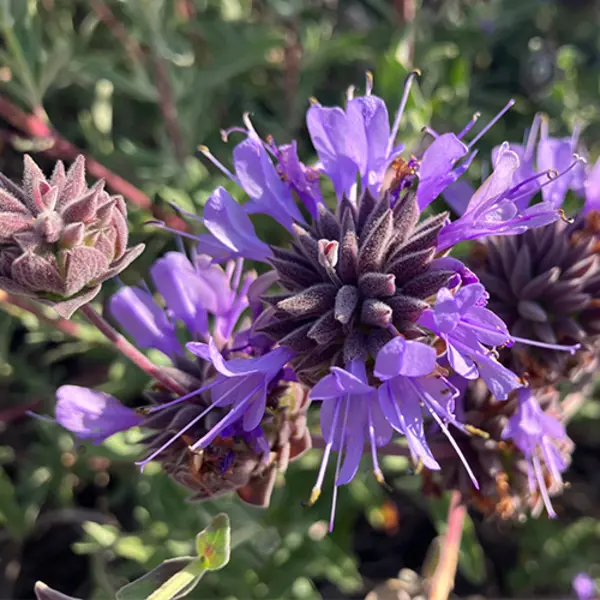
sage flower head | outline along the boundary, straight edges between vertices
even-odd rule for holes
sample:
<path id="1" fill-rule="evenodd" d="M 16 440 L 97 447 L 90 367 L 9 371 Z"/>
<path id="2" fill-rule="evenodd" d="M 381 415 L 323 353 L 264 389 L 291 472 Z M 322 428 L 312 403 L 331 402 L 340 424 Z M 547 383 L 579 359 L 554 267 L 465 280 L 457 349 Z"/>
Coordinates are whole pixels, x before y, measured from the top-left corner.
<path id="1" fill-rule="evenodd" d="M 79 156 L 67 172 L 60 160 L 48 179 L 31 157 L 25 155 L 22 186 L 18 186 L 0 174 L 0 288 L 9 293 L 26 296 L 53 307 L 61 316 L 69 318 L 77 308 L 90 301 L 99 293 L 102 282 L 120 273 L 143 251 L 143 244 L 128 249 L 128 231 L 126 206 L 122 196 L 113 196 L 104 190 L 104 181 L 99 181 L 90 188 L 85 181 L 85 157 Z"/>

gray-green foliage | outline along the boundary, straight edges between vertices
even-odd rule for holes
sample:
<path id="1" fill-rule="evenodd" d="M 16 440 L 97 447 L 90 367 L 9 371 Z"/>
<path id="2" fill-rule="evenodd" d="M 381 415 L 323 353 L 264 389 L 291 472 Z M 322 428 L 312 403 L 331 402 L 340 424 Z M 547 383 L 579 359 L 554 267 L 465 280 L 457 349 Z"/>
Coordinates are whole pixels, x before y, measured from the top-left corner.
<path id="1" fill-rule="evenodd" d="M 361 86 L 366 69 L 375 72 L 375 89 L 394 109 L 400 98 L 403 78 L 414 65 L 423 71 L 401 131 L 410 149 L 418 142 L 422 126 L 457 131 L 479 110 L 487 121 L 514 95 L 516 108 L 482 140 L 480 155 L 469 174 L 476 180 L 492 146 L 507 138 L 518 142 L 536 110 L 548 112 L 554 132 L 566 135 L 578 120 L 593 154 L 598 154 L 599 125 L 598 11 L 593 2 L 577 2 L 577 9 L 557 0 L 542 3 L 517 0 L 418 2 L 415 23 L 402 23 L 396 3 L 377 0 L 303 1 L 265 0 L 0 0 L 0 94 L 51 123 L 54 129 L 145 192 L 159 208 L 171 201 L 198 213 L 214 186 L 228 182 L 194 153 L 202 142 L 227 164 L 232 144 L 223 145 L 220 129 L 240 123 L 243 112 L 249 111 L 258 130 L 283 142 L 297 136 L 302 152 L 310 152 L 303 119 L 310 95 L 327 105 L 341 102 L 347 85 Z M 24 542 L 57 522 L 81 525 L 82 536 L 73 551 L 90 557 L 91 598 L 99 600 L 174 557 L 194 556 L 194 533 L 203 529 L 214 515 L 226 511 L 232 521 L 232 559 L 223 572 L 207 573 L 189 597 L 318 598 L 317 582 L 329 581 L 344 593 L 358 593 L 372 585 L 361 577 L 352 533 L 360 515 L 382 528 L 384 491 L 366 474 L 341 491 L 335 532 L 325 536 L 324 522 L 329 518 L 328 493 L 311 510 L 300 507 L 314 481 L 320 453 L 314 451 L 292 466 L 278 486 L 268 512 L 246 507 L 234 499 L 195 505 L 186 503 L 183 491 L 150 465 L 142 476 L 135 467 L 136 439 L 118 434 L 102 446 L 74 445 L 72 438 L 54 425 L 18 417 L 27 409 L 53 414 L 53 390 L 64 381 L 99 387 L 132 405 L 138 402 L 147 379 L 111 349 L 83 322 L 76 340 L 21 309 L 5 306 L 0 316 L 0 465 L 0 518 L 3 559 L 19 562 Z M 531 521 L 517 531 L 519 560 L 508 577 L 513 593 L 567 590 L 571 576 L 585 568 L 598 575 L 598 513 L 585 518 L 575 509 L 559 522 Z M 172 237 L 143 227 L 150 214 L 129 205 L 133 237 L 148 244 L 146 252 L 122 278 L 135 282 L 161 252 L 173 245 Z M 17 174 L 21 152 L 46 150 L 60 158 L 51 140 L 32 138 L 21 132 L 8 136 L 1 168 Z M 477 539 L 476 528 L 470 527 L 463 543 L 462 570 L 466 578 L 480 585 L 491 565 Z M 424 505 L 415 478 L 405 478 L 406 461 L 390 459 L 387 476 Z M 259 219 L 256 226 L 268 240 L 278 236 L 268 220 Z M 10 596 L 18 582 L 1 573 L 0 588 Z M 82 491 L 93 486 L 94 506 L 80 506 Z M 165 102 L 176 107 L 176 120 L 165 119 Z M 591 416 L 582 418 L 582 428 L 597 423 Z M 433 521 L 439 522 L 439 510 L 431 510 Z M 103 8 L 109 8 L 115 20 L 107 19 Z"/>

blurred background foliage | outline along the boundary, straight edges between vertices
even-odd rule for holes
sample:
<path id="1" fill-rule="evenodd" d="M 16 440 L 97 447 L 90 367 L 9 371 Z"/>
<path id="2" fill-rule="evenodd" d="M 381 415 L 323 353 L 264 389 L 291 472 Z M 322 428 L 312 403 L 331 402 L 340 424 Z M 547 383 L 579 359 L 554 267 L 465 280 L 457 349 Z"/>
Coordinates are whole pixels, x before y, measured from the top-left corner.
<path id="1" fill-rule="evenodd" d="M 0 169 L 11 177 L 20 177 L 22 152 L 33 152 L 48 169 L 57 158 L 72 160 L 79 148 L 110 170 L 113 191 L 126 191 L 133 237 L 147 242 L 147 252 L 124 275 L 125 282 L 137 282 L 157 255 L 173 246 L 173 238 L 144 225 L 152 215 L 173 218 L 168 201 L 198 213 L 215 185 L 226 183 L 221 173 L 199 156 L 197 146 L 204 143 L 227 164 L 232 145 L 223 143 L 220 130 L 240 123 L 243 112 L 250 112 L 257 130 L 284 142 L 297 137 L 304 157 L 310 152 L 304 118 L 310 96 L 325 104 L 340 104 L 349 85 L 363 86 L 365 70 L 375 73 L 375 91 L 394 108 L 399 101 L 405 76 L 414 66 L 423 70 L 400 131 L 410 149 L 418 143 L 422 127 L 459 131 L 477 110 L 485 123 L 514 96 L 517 105 L 481 140 L 479 157 L 468 174 L 476 181 L 487 168 L 490 148 L 506 139 L 519 142 L 536 112 L 548 113 L 553 134 L 568 135 L 577 123 L 593 158 L 600 153 L 600 5 L 590 0 L 159 0 L 0 0 Z M 443 526 L 445 501 L 425 502 L 404 458 L 388 456 L 383 463 L 392 491 L 381 490 L 367 473 L 342 490 L 334 534 L 326 535 L 329 504 L 327 493 L 312 510 L 300 507 L 314 482 L 320 451 L 313 451 L 289 469 L 266 512 L 229 500 L 191 505 L 182 491 L 150 466 L 141 476 L 132 462 L 137 455 L 136 440 L 121 433 L 100 447 L 77 443 L 54 424 L 28 418 L 26 410 L 52 415 L 55 387 L 66 382 L 101 387 L 133 406 L 140 405 L 146 378 L 119 356 L 87 324 L 55 322 L 52 314 L 9 304 L 2 295 L 0 329 L 0 598 L 30 598 L 37 578 L 64 592 L 95 600 L 112 598 L 116 589 L 166 559 L 191 553 L 195 534 L 218 512 L 227 511 L 233 524 L 232 561 L 224 571 L 207 575 L 191 598 L 360 598 L 404 567 L 421 570 L 430 544 Z M 553 523 L 543 518 L 520 524 L 488 522 L 473 514 L 464 539 L 456 593 L 512 597 L 569 595 L 571 577 L 583 569 L 600 578 L 600 402 L 591 399 L 569 429 L 578 446 L 567 478 L 572 484 L 557 506 L 561 518 Z M 266 218 L 256 224 L 268 238 L 277 235 Z M 136 187 L 123 188 L 117 174 Z"/>

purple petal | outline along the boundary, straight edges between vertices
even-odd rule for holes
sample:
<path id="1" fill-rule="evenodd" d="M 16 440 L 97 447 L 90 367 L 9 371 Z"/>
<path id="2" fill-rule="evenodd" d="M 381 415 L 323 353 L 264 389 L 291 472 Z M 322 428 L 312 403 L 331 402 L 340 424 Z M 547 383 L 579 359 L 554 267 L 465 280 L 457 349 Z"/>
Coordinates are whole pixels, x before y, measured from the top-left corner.
<path id="1" fill-rule="evenodd" d="M 459 180 L 449 185 L 443 193 L 444 200 L 457 215 L 460 216 L 464 214 L 471 199 L 475 192 L 475 190 L 471 184 L 463 180 Z"/>
<path id="2" fill-rule="evenodd" d="M 423 155 L 419 171 L 419 184 L 417 190 L 417 203 L 421 211 L 429 205 L 447 186 L 458 178 L 452 170 L 455 163 L 466 155 L 468 151 L 467 146 L 451 133 L 441 134 L 428 148 Z"/>
<path id="3" fill-rule="evenodd" d="M 357 160 L 361 174 L 366 175 L 366 180 L 362 187 L 377 188 L 381 184 L 389 158 L 387 151 L 390 129 L 388 112 L 384 101 L 376 96 L 371 95 L 352 99 L 348 104 L 346 111 L 349 125 L 353 132 L 361 126 L 364 130 L 366 139 L 364 146 L 356 145 L 359 156 Z"/>
<path id="4" fill-rule="evenodd" d="M 600 158 L 591 170 L 585 182 L 585 197 L 584 214 L 592 210 L 600 210 Z"/>
<path id="5" fill-rule="evenodd" d="M 171 357 L 182 353 L 182 348 L 176 336 L 174 326 L 168 320 L 163 310 L 158 306 L 149 293 L 139 288 L 129 287 L 124 287 L 111 297 L 109 301 L 109 312 L 123 330 L 134 339 L 137 345 L 142 348 L 154 348 Z"/>
<path id="6" fill-rule="evenodd" d="M 548 138 L 539 140 L 537 158 L 537 165 L 540 172 L 548 170 L 554 170 L 560 173 L 566 170 L 573 162 L 573 154 L 574 150 L 571 138 Z M 571 183 L 574 173 L 570 171 L 542 188 L 542 198 L 554 208 L 560 208 L 564 200 Z"/>
<path id="7" fill-rule="evenodd" d="M 408 384 L 404 377 L 396 377 L 390 384 L 390 395 L 395 403 L 398 414 L 398 419 L 401 424 L 401 430 L 405 436 L 411 451 L 423 461 L 425 467 L 436 470 L 441 468 L 433 456 L 427 443 L 424 429 L 421 405 L 421 400 L 415 392 L 413 386 Z"/>
<path id="8" fill-rule="evenodd" d="M 499 400 L 505 400 L 510 392 L 520 387 L 523 385 L 515 373 L 503 366 L 490 355 L 480 355 L 475 358 L 480 374 L 493 396 Z"/>
<path id="9" fill-rule="evenodd" d="M 411 377 L 427 375 L 433 371 L 436 363 L 436 351 L 431 347 L 419 342 L 407 340 L 397 337 L 386 344 L 379 352 L 376 358 L 374 374 L 383 381 L 401 375 Z"/>
<path id="10" fill-rule="evenodd" d="M 472 359 L 458 350 L 449 342 L 447 345 L 447 358 L 454 371 L 462 377 L 469 380 L 473 380 L 479 378 L 479 372 L 476 365 Z"/>
<path id="11" fill-rule="evenodd" d="M 233 152 L 236 173 L 244 190 L 252 201 L 247 210 L 251 212 L 258 212 L 270 215 L 283 226 L 291 231 L 294 220 L 302 222 L 303 218 L 288 188 L 279 176 L 267 152 L 261 142 L 250 135 L 246 140 L 237 145 Z"/>
<path id="12" fill-rule="evenodd" d="M 333 422 L 337 404 L 340 400 L 340 397 L 329 397 L 322 402 L 320 410 L 320 422 L 321 430 L 324 440 L 328 443 L 332 443 L 334 434 L 333 427 Z"/>
<path id="13" fill-rule="evenodd" d="M 596 593 L 596 588 L 595 581 L 588 574 L 581 572 L 575 576 L 572 583 L 574 592 L 575 592 L 579 600 L 593 600 Z"/>
<path id="14" fill-rule="evenodd" d="M 220 187 L 209 197 L 204 210 L 204 224 L 214 237 L 214 239 L 231 252 L 231 256 L 240 256 L 255 260 L 264 262 L 272 255 L 268 246 L 257 238 L 252 223 L 244 210 L 231 196 L 224 188 Z M 211 244 L 210 238 L 200 237 L 206 247 L 205 252 Z M 212 243 L 213 248 L 218 250 L 218 244 Z"/>
<path id="15" fill-rule="evenodd" d="M 344 394 L 365 394 L 373 391 L 375 389 L 354 375 L 343 369 L 336 367 L 331 367 L 331 370 L 335 377 L 340 388 Z"/>
<path id="16" fill-rule="evenodd" d="M 283 175 L 284 179 L 291 188 L 298 196 L 314 219 L 318 219 L 318 205 L 323 203 L 319 182 L 319 174 L 314 170 L 300 162 L 297 152 L 297 142 L 293 141 L 289 144 L 278 147 L 278 168 Z"/>
<path id="17" fill-rule="evenodd" d="M 193 334 L 206 334 L 208 329 L 206 305 L 209 303 L 205 301 L 208 297 L 209 302 L 214 298 L 211 291 L 198 276 L 193 266 L 184 254 L 177 252 L 168 252 L 154 264 L 151 270 L 152 279 L 157 289 L 164 299 L 168 308 L 176 318 L 181 319 Z"/>
<path id="18" fill-rule="evenodd" d="M 356 182 L 360 169 L 356 154 L 353 148 L 364 148 L 366 143 L 364 128 L 360 127 L 357 131 L 349 131 L 346 114 L 340 107 L 323 107 L 319 105 L 312 105 L 307 112 L 307 126 L 313 145 L 317 152 L 322 165 L 323 170 L 332 181 L 338 198 L 349 193 Z"/>
<path id="19" fill-rule="evenodd" d="M 138 425 L 142 419 L 135 411 L 124 406 L 115 398 L 109 394 L 79 386 L 66 385 L 58 388 L 57 393 L 56 417 L 59 424 L 82 439 L 89 439 L 96 443 L 100 443 L 115 433 L 129 429 Z"/>
<path id="20" fill-rule="evenodd" d="M 250 403 L 243 416 L 243 427 L 245 431 L 251 431 L 258 427 L 264 415 L 266 404 L 267 395 L 266 392 L 266 385 L 264 385 L 254 394 Z"/>
<path id="21" fill-rule="evenodd" d="M 310 397 L 315 400 L 328 400 L 337 398 L 343 395 L 343 391 L 338 381 L 338 378 L 331 374 L 321 379 L 310 391 Z"/>

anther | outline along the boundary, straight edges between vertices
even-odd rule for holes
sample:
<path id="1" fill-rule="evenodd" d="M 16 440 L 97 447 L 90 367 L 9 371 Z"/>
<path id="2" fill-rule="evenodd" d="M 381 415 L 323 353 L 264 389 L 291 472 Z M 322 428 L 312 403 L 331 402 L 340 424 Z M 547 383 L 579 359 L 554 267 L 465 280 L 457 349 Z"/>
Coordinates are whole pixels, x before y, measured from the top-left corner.
<path id="1" fill-rule="evenodd" d="M 466 423 L 465 427 L 466 431 L 471 434 L 480 437 L 484 439 L 488 439 L 490 438 L 490 434 L 480 429 Z"/>

